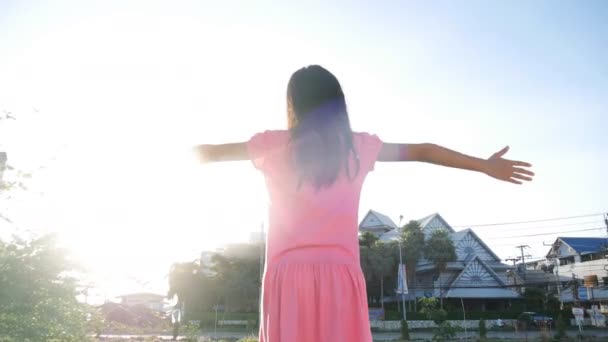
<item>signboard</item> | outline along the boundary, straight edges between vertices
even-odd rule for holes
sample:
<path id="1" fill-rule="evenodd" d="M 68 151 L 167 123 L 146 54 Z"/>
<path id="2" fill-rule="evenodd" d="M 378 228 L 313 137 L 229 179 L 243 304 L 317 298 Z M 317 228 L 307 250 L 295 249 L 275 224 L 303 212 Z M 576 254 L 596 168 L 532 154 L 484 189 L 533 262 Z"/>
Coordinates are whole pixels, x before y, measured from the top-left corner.
<path id="1" fill-rule="evenodd" d="M 601 312 L 598 306 L 594 305 L 591 310 L 587 310 L 591 318 L 592 324 L 593 325 L 597 327 L 604 327 L 606 326 L 605 317 Z"/>
<path id="2" fill-rule="evenodd" d="M 582 332 L 582 327 L 584 319 L 584 309 L 582 308 L 578 308 L 574 307 L 573 309 L 572 307 L 572 312 L 575 317 L 575 321 L 579 328 L 579 331 Z"/>
<path id="3" fill-rule="evenodd" d="M 573 307 L 572 310 L 573 315 L 575 316 L 579 315 L 584 316 L 584 310 L 583 308 L 579 308 Z"/>
<path id="4" fill-rule="evenodd" d="M 369 319 L 370 321 L 374 321 L 383 320 L 384 318 L 384 310 L 381 308 L 370 308 L 368 309 L 369 315 Z"/>
<path id="5" fill-rule="evenodd" d="M 579 300 L 583 301 L 587 301 L 589 299 L 588 296 L 588 289 L 584 287 L 579 287 L 578 290 L 578 296 Z"/>
<path id="6" fill-rule="evenodd" d="M 402 294 L 408 294 L 406 266 L 405 264 L 400 264 L 399 266 L 398 279 L 397 289 L 397 293 Z"/>

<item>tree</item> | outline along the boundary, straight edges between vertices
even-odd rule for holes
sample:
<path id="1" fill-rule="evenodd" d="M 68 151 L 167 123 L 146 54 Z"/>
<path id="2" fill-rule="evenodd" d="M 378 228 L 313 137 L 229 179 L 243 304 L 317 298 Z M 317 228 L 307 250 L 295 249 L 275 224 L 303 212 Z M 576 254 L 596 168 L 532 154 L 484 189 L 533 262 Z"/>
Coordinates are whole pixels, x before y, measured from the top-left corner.
<path id="1" fill-rule="evenodd" d="M 479 332 L 480 340 L 485 340 L 487 336 L 487 329 L 485 321 L 482 317 L 479 321 Z"/>
<path id="2" fill-rule="evenodd" d="M 526 305 L 527 311 L 543 311 L 545 304 L 545 293 L 541 288 L 527 287 L 523 295 Z"/>
<path id="3" fill-rule="evenodd" d="M 370 260 L 371 247 L 363 245 L 360 245 L 359 249 L 360 259 L 360 264 L 364 277 L 366 283 L 366 287 L 368 299 L 368 303 L 372 302 L 371 297 L 372 299 L 371 290 L 372 292 L 371 282 L 373 278 L 373 269 Z"/>
<path id="4" fill-rule="evenodd" d="M 424 253 L 425 247 L 425 237 L 420 225 L 417 221 L 411 220 L 403 227 L 400 238 L 402 245 L 403 257 L 404 257 L 407 270 L 407 279 L 409 284 L 416 284 L 416 271 L 417 265 Z"/>
<path id="5" fill-rule="evenodd" d="M 456 330 L 447 320 L 447 313 L 445 310 L 438 308 L 438 302 L 437 298 L 432 297 L 430 298 L 421 298 L 419 301 L 421 308 L 421 313 L 425 314 L 427 318 L 434 321 L 438 326 L 434 333 L 433 340 L 442 341 L 449 340 L 453 340 L 456 336 Z"/>
<path id="6" fill-rule="evenodd" d="M 563 314 L 561 311 L 557 318 L 556 327 L 557 332 L 555 337 L 557 338 L 555 339 L 561 339 L 565 337 L 566 335 L 565 331 L 567 327 L 566 319 L 565 319 Z"/>
<path id="7" fill-rule="evenodd" d="M 404 340 L 408 340 L 410 339 L 409 332 L 409 328 L 408 324 L 406 320 L 401 320 L 401 339 Z"/>
<path id="8" fill-rule="evenodd" d="M 457 257 L 454 244 L 447 231 L 443 229 L 439 229 L 434 231 L 426 243 L 425 255 L 435 266 L 439 282 L 440 294 L 440 305 L 443 309 L 443 294 L 441 280 L 441 275 L 446 269 L 448 263 L 456 260 Z"/>
<path id="9" fill-rule="evenodd" d="M 391 243 L 385 243 L 378 241 L 370 246 L 360 245 L 360 261 L 362 270 L 365 278 L 368 300 L 369 303 L 376 303 L 379 301 L 381 306 L 384 308 L 383 302 L 385 289 L 385 284 L 395 284 L 384 280 L 391 279 L 396 269 L 395 244 Z"/>
<path id="10" fill-rule="evenodd" d="M 167 297 L 170 298 L 177 296 L 177 301 L 176 308 L 185 309 L 184 315 L 188 315 L 188 317 L 193 318 L 195 309 L 201 306 L 201 304 L 199 293 L 208 290 L 204 283 L 204 278 L 200 270 L 200 265 L 195 262 L 184 262 L 182 263 L 174 263 L 171 267 L 169 273 L 169 289 Z"/>
<path id="11" fill-rule="evenodd" d="M 359 245 L 361 246 L 370 247 L 374 245 L 379 239 L 376 235 L 371 232 L 367 231 L 366 230 L 359 238 Z"/>
<path id="12" fill-rule="evenodd" d="M 380 281 L 380 300 L 382 309 L 384 309 L 384 280 L 393 270 L 395 266 L 395 261 L 393 257 L 393 252 L 389 246 L 381 242 L 377 242 L 371 247 L 370 262 L 373 268 L 373 272 Z"/>
<path id="13" fill-rule="evenodd" d="M 241 310 L 251 312 L 258 310 L 261 280 L 260 273 L 259 245 L 239 245 L 220 254 L 219 252 L 212 257 L 213 263 L 211 269 L 214 274 L 214 280 L 217 285 L 218 294 L 228 309 Z"/>
<path id="14" fill-rule="evenodd" d="M 0 341 L 86 341 L 87 314 L 96 313 L 92 309 L 78 302 L 76 298 L 79 293 L 76 277 L 72 276 L 79 269 L 70 259 L 66 251 L 58 246 L 56 236 L 50 234 L 26 239 L 14 235 L 12 239 L 0 240 Z M 11 165 L 8 152 L 1 151 L 0 156 L 0 200 L 12 199 L 19 191 L 27 190 L 26 181 L 32 175 Z M 0 205 L 0 220 L 12 225 L 12 221 L 5 210 L 8 206 Z M 0 124 L 4 124 L 6 120 L 15 120 L 11 113 L 4 111 L 4 116 L 0 115 Z M 92 325 L 93 319 L 88 324 Z"/>
<path id="15" fill-rule="evenodd" d="M 55 236 L 49 235 L 27 241 L 17 238 L 9 242 L 0 241 L 0 340 L 29 341 L 86 341 L 86 307 L 76 301 L 77 289 L 76 280 L 66 274 L 75 268 L 69 261 L 67 253 L 57 246 Z"/>

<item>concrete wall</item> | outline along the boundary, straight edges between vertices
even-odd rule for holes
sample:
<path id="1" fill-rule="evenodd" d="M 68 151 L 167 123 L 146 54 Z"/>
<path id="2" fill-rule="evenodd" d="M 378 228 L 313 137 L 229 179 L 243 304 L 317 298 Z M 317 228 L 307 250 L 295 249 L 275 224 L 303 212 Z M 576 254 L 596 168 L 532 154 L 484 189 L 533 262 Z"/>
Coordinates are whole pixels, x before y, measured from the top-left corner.
<path id="1" fill-rule="evenodd" d="M 400 321 L 370 321 L 371 327 L 379 330 L 390 331 L 397 331 L 401 328 Z M 438 326 L 433 321 L 427 320 L 408 320 L 408 329 L 436 328 Z M 478 329 L 479 325 L 479 320 L 468 320 L 464 321 L 460 320 L 447 320 L 452 326 L 457 327 L 471 329 Z M 495 320 L 486 320 L 486 328 L 490 329 L 495 326 L 496 322 Z M 508 326 L 514 326 L 516 320 L 503 320 L 503 323 Z"/>
<path id="2" fill-rule="evenodd" d="M 569 277 L 575 274 L 577 278 L 582 279 L 588 275 L 597 275 L 599 281 L 602 281 L 602 277 L 608 276 L 608 272 L 604 270 L 604 266 L 608 266 L 608 260 L 604 259 L 599 259 L 580 263 L 580 262 L 572 264 L 566 265 L 561 265 L 553 271 L 558 271 L 560 276 L 564 276 Z"/>

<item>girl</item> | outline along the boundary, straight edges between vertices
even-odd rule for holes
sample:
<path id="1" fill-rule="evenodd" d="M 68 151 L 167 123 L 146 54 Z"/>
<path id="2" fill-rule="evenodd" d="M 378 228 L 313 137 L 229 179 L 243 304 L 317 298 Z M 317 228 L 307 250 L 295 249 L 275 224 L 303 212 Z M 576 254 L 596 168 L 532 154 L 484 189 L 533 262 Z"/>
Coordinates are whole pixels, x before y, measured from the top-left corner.
<path id="1" fill-rule="evenodd" d="M 263 288 L 260 342 L 372 342 L 369 324 L 365 283 L 359 263 L 358 228 L 358 210 L 360 191 L 367 173 L 373 170 L 375 162 L 418 161 L 481 172 L 497 179 L 517 184 L 532 180 L 533 173 L 526 168 L 531 167 L 528 163 L 503 159 L 507 146 L 487 159 L 474 158 L 433 144 L 402 144 L 384 143 L 376 135 L 352 132 L 342 89 L 335 76 L 320 66 L 315 65 L 300 69 L 292 75 L 287 88 L 288 129 L 255 134 L 248 142 L 217 145 L 200 145 L 194 149 L 203 162 L 211 162 L 249 159 L 264 174 L 271 201 Z"/>

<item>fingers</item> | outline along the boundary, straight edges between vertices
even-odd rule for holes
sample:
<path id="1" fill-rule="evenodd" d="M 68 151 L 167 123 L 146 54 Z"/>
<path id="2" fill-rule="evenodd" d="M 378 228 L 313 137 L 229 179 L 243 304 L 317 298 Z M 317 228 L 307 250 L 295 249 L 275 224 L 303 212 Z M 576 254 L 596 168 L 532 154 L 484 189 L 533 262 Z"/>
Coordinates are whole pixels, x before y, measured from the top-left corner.
<path id="1" fill-rule="evenodd" d="M 518 173 L 514 173 L 511 177 L 512 178 L 518 179 L 526 181 L 531 181 L 532 179 L 532 177 L 526 176 Z"/>
<path id="2" fill-rule="evenodd" d="M 501 157 L 508 152 L 509 148 L 509 146 L 505 146 L 504 148 L 492 155 L 494 156 L 491 156 L 495 158 L 499 158 Z"/>
<path id="3" fill-rule="evenodd" d="M 521 161 L 511 161 L 513 166 L 531 167 L 533 166 L 529 163 Z"/>
<path id="4" fill-rule="evenodd" d="M 526 169 L 515 167 L 514 166 L 513 171 L 516 173 L 524 174 L 526 175 L 533 176 L 535 175 L 534 172 L 531 171 Z"/>
<path id="5" fill-rule="evenodd" d="M 521 185 L 522 183 L 522 182 L 517 180 L 513 178 L 510 178 L 506 180 L 509 182 L 515 184 Z"/>

